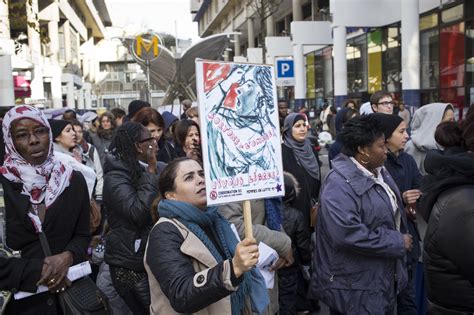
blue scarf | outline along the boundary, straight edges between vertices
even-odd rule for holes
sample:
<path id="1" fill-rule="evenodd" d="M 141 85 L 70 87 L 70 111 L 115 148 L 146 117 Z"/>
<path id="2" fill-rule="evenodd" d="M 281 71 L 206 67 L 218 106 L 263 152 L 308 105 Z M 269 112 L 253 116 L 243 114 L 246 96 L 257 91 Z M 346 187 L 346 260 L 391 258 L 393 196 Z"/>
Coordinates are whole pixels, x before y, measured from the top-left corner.
<path id="1" fill-rule="evenodd" d="M 282 199 L 279 197 L 276 197 L 272 198 L 268 198 L 264 199 L 264 203 L 266 215 L 266 226 L 272 230 L 278 231 L 281 231 L 282 227 L 281 213 Z"/>
<path id="2" fill-rule="evenodd" d="M 211 253 L 218 263 L 233 258 L 234 252 L 237 245 L 238 241 L 229 224 L 218 212 L 216 207 L 208 207 L 205 211 L 201 210 L 189 203 L 164 199 L 160 202 L 158 206 L 159 217 L 164 217 L 170 219 L 177 219 L 189 229 L 192 233 L 198 237 Z M 237 291 L 231 294 L 232 315 L 240 315 L 244 309 L 246 295 L 250 294 L 252 304 L 252 308 L 254 312 L 262 313 L 265 308 L 269 303 L 269 299 L 264 280 L 259 271 L 255 267 L 250 271 L 243 274 L 244 278 Z M 224 252 L 224 258 L 204 231 L 203 227 L 207 228 L 212 231 L 213 235 L 223 248 Z"/>

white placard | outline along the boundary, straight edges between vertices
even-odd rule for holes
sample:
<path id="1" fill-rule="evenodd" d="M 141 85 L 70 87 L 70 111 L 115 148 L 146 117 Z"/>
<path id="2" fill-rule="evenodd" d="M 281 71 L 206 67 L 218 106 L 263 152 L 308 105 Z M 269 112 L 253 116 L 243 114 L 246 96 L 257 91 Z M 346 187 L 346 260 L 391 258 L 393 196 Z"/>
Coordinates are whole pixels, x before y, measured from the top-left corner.
<path id="1" fill-rule="evenodd" d="M 274 71 L 273 66 L 254 64 L 208 61 L 197 59 L 196 64 L 196 76 L 200 115 L 204 167 L 206 178 L 206 190 L 208 198 L 208 205 L 247 200 L 280 196 L 284 195 L 280 132 Z"/>

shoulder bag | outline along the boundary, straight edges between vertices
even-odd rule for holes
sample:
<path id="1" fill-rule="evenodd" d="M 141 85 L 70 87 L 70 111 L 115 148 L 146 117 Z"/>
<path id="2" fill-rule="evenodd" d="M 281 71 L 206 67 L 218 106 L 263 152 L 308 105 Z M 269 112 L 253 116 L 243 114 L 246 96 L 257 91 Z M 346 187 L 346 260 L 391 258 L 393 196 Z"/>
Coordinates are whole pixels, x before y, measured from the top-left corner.
<path id="1" fill-rule="evenodd" d="M 73 282 L 71 286 L 59 294 L 60 305 L 65 315 L 109 315 L 111 312 L 107 297 L 88 276 L 86 276 Z M 43 231 L 39 233 L 40 240 L 45 256 L 51 256 L 49 244 Z"/>

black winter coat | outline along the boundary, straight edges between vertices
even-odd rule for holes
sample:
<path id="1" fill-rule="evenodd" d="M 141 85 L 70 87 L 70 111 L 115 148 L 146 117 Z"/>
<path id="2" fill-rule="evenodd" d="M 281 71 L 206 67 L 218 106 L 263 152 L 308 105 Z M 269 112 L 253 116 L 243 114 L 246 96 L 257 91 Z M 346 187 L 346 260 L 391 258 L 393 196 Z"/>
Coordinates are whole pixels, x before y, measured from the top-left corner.
<path id="1" fill-rule="evenodd" d="M 295 257 L 295 263 L 298 264 L 309 265 L 311 260 L 310 241 L 310 235 L 308 230 L 304 224 L 303 215 L 300 211 L 294 208 L 284 205 L 281 212 L 282 216 L 282 224 L 286 234 L 291 238 L 294 257 Z"/>
<path id="2" fill-rule="evenodd" d="M 317 201 L 319 197 L 319 193 L 321 182 L 320 178 L 316 179 L 310 176 L 308 172 L 298 163 L 292 149 L 283 144 L 282 147 L 282 153 L 283 167 L 284 171 L 291 173 L 299 183 L 301 190 L 296 200 L 293 205 L 293 207 L 303 212 L 303 219 L 306 227 L 310 230 L 310 210 L 312 206 L 312 200 Z M 313 150 L 314 155 L 318 161 L 318 166 L 320 164 L 317 151 Z"/>
<path id="3" fill-rule="evenodd" d="M 421 210 L 425 215 L 429 215 L 428 228 L 425 236 L 423 253 L 428 294 L 428 299 L 434 303 L 445 308 L 468 312 L 474 312 L 474 235 L 473 231 L 474 223 L 474 153 L 458 153 L 442 152 L 434 150 L 427 153 L 425 161 L 425 169 L 433 175 L 428 176 L 420 205 Z"/>
<path id="4" fill-rule="evenodd" d="M 153 224 L 151 216 L 151 208 L 152 203 L 158 194 L 158 175 L 147 173 L 144 167 L 137 186 L 134 184 L 130 173 L 126 165 L 119 159 L 112 155 L 107 155 L 104 172 L 104 178 L 103 201 L 107 211 L 109 225 L 111 230 L 106 237 L 105 260 L 109 265 L 122 267 L 140 272 L 145 272 L 143 261 L 144 252 L 149 232 Z"/>
<path id="5" fill-rule="evenodd" d="M 36 283 L 40 278 L 42 270 L 44 255 L 38 236 L 30 219 L 27 215 L 30 207 L 29 198 L 21 193 L 23 184 L 13 183 L 0 175 L 0 181 L 3 186 L 6 211 L 6 229 L 7 245 L 14 250 L 21 250 L 21 258 L 0 259 L 0 289 L 35 292 L 37 288 Z M 45 233 L 53 255 L 59 254 L 65 251 L 71 251 L 73 255 L 73 265 L 85 261 L 90 238 L 89 226 L 90 212 L 90 202 L 86 183 L 81 173 L 73 171 L 70 184 L 47 211 L 43 225 L 43 229 Z M 19 300 L 11 300 L 8 305 L 7 314 L 56 314 L 59 310 L 55 295 L 46 292 Z"/>

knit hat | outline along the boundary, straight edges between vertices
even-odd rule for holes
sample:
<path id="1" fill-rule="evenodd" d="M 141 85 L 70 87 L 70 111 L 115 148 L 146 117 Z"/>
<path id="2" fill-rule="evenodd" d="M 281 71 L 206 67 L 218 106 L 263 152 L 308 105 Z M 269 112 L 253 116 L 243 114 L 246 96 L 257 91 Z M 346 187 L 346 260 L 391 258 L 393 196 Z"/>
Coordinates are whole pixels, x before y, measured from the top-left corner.
<path id="1" fill-rule="evenodd" d="M 167 131 L 170 126 L 175 122 L 178 121 L 178 118 L 170 112 L 168 111 L 164 111 L 162 114 L 162 115 L 164 122 L 164 131 Z"/>
<path id="2" fill-rule="evenodd" d="M 64 120 L 49 119 L 48 121 L 51 127 L 53 141 L 59 136 L 64 128 L 72 122 Z"/>
<path id="3" fill-rule="evenodd" d="M 143 108 L 147 107 L 151 107 L 151 105 L 147 102 L 140 100 L 135 100 L 131 102 L 130 101 L 128 108 L 128 116 L 131 120 L 135 114 L 136 113 Z"/>
<path id="4" fill-rule="evenodd" d="M 377 113 L 373 113 L 375 114 L 371 114 L 376 118 L 376 120 L 380 122 L 382 126 L 384 131 L 385 139 L 387 140 L 391 137 L 393 133 L 397 128 L 403 120 L 400 116 L 392 114 Z"/>

